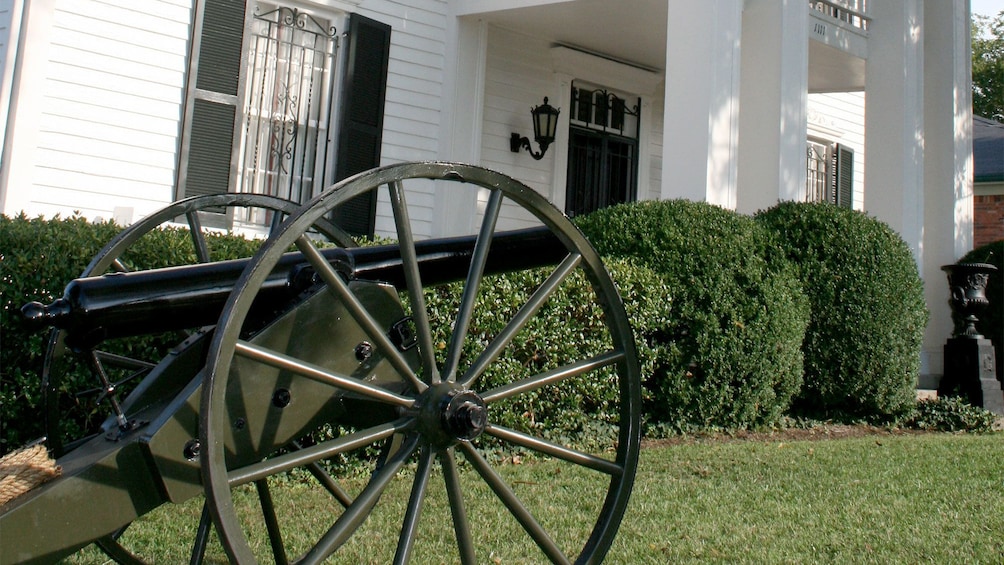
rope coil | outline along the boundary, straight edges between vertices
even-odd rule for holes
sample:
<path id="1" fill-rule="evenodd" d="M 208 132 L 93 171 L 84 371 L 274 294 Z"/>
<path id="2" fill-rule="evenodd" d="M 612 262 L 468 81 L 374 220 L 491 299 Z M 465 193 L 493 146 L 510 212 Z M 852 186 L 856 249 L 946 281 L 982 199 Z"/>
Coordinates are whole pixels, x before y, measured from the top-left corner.
<path id="1" fill-rule="evenodd" d="M 44 445 L 35 445 L 11 452 L 0 458 L 0 506 L 61 475 L 61 469 L 49 455 Z"/>

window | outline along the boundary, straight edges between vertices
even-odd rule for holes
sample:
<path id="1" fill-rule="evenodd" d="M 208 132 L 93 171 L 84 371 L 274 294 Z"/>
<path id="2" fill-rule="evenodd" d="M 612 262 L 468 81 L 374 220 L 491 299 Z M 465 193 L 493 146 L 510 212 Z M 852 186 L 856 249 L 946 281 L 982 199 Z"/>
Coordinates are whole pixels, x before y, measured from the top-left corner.
<path id="1" fill-rule="evenodd" d="M 332 181 L 330 128 L 338 32 L 332 22 L 289 7 L 268 7 L 259 3 L 252 17 L 250 48 L 245 67 L 246 83 L 243 108 L 243 134 L 240 141 L 237 192 L 264 194 L 305 203 Z"/>
<path id="2" fill-rule="evenodd" d="M 830 143 L 820 140 L 810 139 L 807 143 L 807 178 L 804 200 L 808 202 L 829 202 L 848 208 L 852 208 L 853 192 L 853 169 L 854 153 L 852 149 L 840 144 Z"/>
<path id="3" fill-rule="evenodd" d="M 391 27 L 361 16 L 303 10 L 291 2 L 267 3 L 251 0 L 197 0 L 179 165 L 177 197 L 234 192 L 266 194 L 304 203 L 333 182 L 379 164 Z M 372 233 L 373 203 L 350 203 L 343 228 L 355 234 Z M 265 226 L 269 217 L 240 219 Z"/>
<path id="4" fill-rule="evenodd" d="M 571 98 L 572 106 L 571 110 L 568 161 L 568 174 L 565 211 L 570 217 L 588 213 L 610 205 L 632 201 L 636 198 L 637 186 L 638 138 L 640 99 L 630 108 L 624 97 L 604 89 L 573 85 Z"/>

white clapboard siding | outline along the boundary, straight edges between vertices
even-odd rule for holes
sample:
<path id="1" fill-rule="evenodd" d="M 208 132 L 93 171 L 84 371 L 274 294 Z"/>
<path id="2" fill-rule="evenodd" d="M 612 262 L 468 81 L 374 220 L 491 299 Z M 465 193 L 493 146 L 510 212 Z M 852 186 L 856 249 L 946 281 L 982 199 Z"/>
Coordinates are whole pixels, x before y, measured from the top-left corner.
<path id="1" fill-rule="evenodd" d="M 435 159 L 439 153 L 442 90 L 444 78 L 446 28 L 448 3 L 419 0 L 386 0 L 364 2 L 360 7 L 361 14 L 392 26 L 391 42 L 381 159 L 383 164 Z M 408 196 L 414 233 L 420 237 L 430 235 L 434 231 L 432 227 L 434 202 L 431 183 L 408 183 Z M 392 215 L 385 191 L 380 191 L 377 209 L 376 230 L 378 234 L 391 236 L 394 232 Z"/>
<path id="2" fill-rule="evenodd" d="M 174 199 L 176 157 L 191 13 L 191 0 L 55 0 L 50 30 L 31 29 L 33 40 L 48 42 L 46 69 L 40 94 L 42 102 L 37 131 L 29 213 L 43 213 L 56 208 L 77 210 L 87 217 L 111 218 L 118 209 L 120 220 L 134 220 L 163 206 Z"/>
<path id="3" fill-rule="evenodd" d="M 558 84 L 554 77 L 553 63 L 550 54 L 551 43 L 510 30 L 493 27 L 489 31 L 488 61 L 486 75 L 482 157 L 487 166 L 507 173 L 535 189 L 550 200 L 560 209 L 565 208 L 564 196 L 555 189 L 558 180 L 564 181 L 565 170 L 555 170 L 554 159 L 568 141 L 567 132 L 559 131 L 557 138 L 542 160 L 536 161 L 523 150 L 516 154 L 510 151 L 510 136 L 514 132 L 532 139 L 531 108 L 542 103 L 544 96 L 549 96 L 551 104 L 557 105 L 556 101 L 567 97 L 567 93 L 557 92 Z M 647 171 L 639 171 L 638 199 L 659 198 L 661 178 L 663 95 L 660 91 L 644 96 L 643 127 L 648 127 L 647 144 L 639 147 L 639 152 L 649 158 L 640 160 L 641 164 L 648 163 Z M 534 222 L 525 214 L 505 210 L 503 217 L 513 227 L 523 227 Z M 617 78 L 611 77 L 610 84 L 602 84 L 607 88 L 618 89 Z M 567 116 L 568 108 L 561 108 Z"/>
<path id="4" fill-rule="evenodd" d="M 646 114 L 642 114 L 642 119 L 650 125 L 650 131 L 648 147 L 649 155 L 648 167 L 649 179 L 647 187 L 639 186 L 638 200 L 657 200 L 661 198 L 661 187 L 663 176 L 663 156 L 662 158 L 665 108 L 664 107 L 664 88 L 660 87 L 655 94 Z M 640 148 L 641 152 L 647 148 Z M 642 176 L 640 171 L 638 176 Z"/>
<path id="5" fill-rule="evenodd" d="M 482 161 L 486 166 L 509 175 L 529 186 L 551 200 L 553 195 L 554 148 L 540 160 L 534 160 L 527 152 L 514 153 L 510 152 L 510 135 L 514 132 L 532 139 L 531 107 L 541 104 L 545 95 L 555 101 L 559 98 L 548 52 L 549 44 L 541 40 L 496 27 L 490 27 L 488 34 L 488 56 L 485 78 L 485 104 L 483 114 Z M 515 229 L 537 225 L 536 221 L 514 206 L 506 206 L 501 213 L 499 223 L 504 229 Z M 478 207 L 483 209 L 483 201 Z"/>

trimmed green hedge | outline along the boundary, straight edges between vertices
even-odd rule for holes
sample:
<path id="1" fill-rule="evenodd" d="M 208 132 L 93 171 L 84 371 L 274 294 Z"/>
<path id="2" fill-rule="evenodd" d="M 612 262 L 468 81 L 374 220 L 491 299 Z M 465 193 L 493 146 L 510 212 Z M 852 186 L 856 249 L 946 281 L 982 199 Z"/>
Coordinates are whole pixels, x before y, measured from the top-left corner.
<path id="1" fill-rule="evenodd" d="M 41 381 L 42 361 L 48 337 L 47 332 L 28 332 L 19 322 L 19 309 L 24 303 L 34 300 L 49 303 L 61 295 L 65 284 L 83 270 L 97 251 L 120 230 L 111 223 L 90 224 L 86 219 L 77 217 L 61 220 L 27 219 L 24 215 L 14 218 L 0 217 L 0 292 L 2 340 L 0 347 L 0 453 L 6 452 L 44 434 Z"/>
<path id="2" fill-rule="evenodd" d="M 93 257 L 121 228 L 111 223 L 91 223 L 80 217 L 48 219 L 19 217 L 0 219 L 0 262 L 4 275 L 0 287 L 3 309 L 0 319 L 4 342 L 0 355 L 0 421 L 3 425 L 1 453 L 42 436 L 45 432 L 41 391 L 41 371 L 49 332 L 29 332 L 20 322 L 18 309 L 32 299 L 48 303 L 62 295 L 64 285 L 80 274 Z M 602 313 L 591 298 L 592 288 L 582 276 L 573 276 L 557 291 L 486 376 L 487 384 L 507 382 L 516 374 L 538 372 L 590 354 L 610 350 L 601 325 Z M 596 439 L 608 445 L 617 417 L 615 383 L 600 374 L 521 396 L 492 415 L 495 420 L 520 430 L 532 431 L 554 439 L 584 445 Z M 483 285 L 466 349 L 468 361 L 507 323 L 548 271 L 540 270 L 493 277 Z M 81 437 L 84 430 L 93 430 L 108 416 L 108 408 L 74 400 L 73 393 L 96 387 L 93 376 L 84 367 L 70 361 L 61 373 L 63 437 L 69 439 Z M 194 251 L 186 229 L 155 230 L 131 245 L 125 261 L 132 270 L 195 263 Z M 658 314 L 646 312 L 638 293 L 652 294 L 659 286 L 658 277 L 645 269 L 622 262 L 615 267 L 628 297 L 632 318 L 651 319 Z M 106 341 L 101 349 L 156 362 L 184 337 L 175 334 Z M 437 340 L 445 343 L 462 284 L 434 288 L 427 292 L 432 319 L 439 321 Z M 260 243 L 230 236 L 210 237 L 208 243 L 215 259 L 249 256 Z"/>
<path id="3" fill-rule="evenodd" d="M 912 409 L 921 338 L 927 316 L 916 266 L 903 241 L 885 225 L 862 214 L 827 205 L 783 204 L 751 218 L 707 204 L 676 200 L 615 206 L 576 220 L 583 231 L 604 256 L 631 318 L 645 378 L 644 416 L 650 429 L 745 428 L 776 424 L 792 408 L 803 415 L 888 421 Z M 27 332 L 17 320 L 17 310 L 27 301 L 51 302 L 120 228 L 110 223 L 92 224 L 78 217 L 50 220 L 0 217 L 0 332 L 0 453 L 14 448 L 43 434 L 40 375 L 47 334 Z M 515 374 L 540 371 L 606 349 L 590 286 L 582 277 L 572 277 L 557 291 L 486 376 L 488 384 L 506 382 Z M 492 417 L 501 424 L 581 445 L 608 439 L 616 419 L 614 382 L 599 376 L 520 396 Z M 546 269 L 498 276 L 483 286 L 464 357 L 470 359 L 501 330 L 547 273 Z M 190 263 L 196 260 L 186 231 L 167 229 L 153 232 L 129 248 L 134 255 L 125 258 L 133 269 Z M 447 285 L 427 292 L 432 317 L 441 319 L 436 340 L 445 343 L 460 285 Z M 118 340 L 113 351 L 153 360 L 178 341 L 178 336 Z M 216 259 L 247 256 L 259 245 L 234 236 L 210 239 Z M 68 437 L 93 426 L 103 414 L 67 402 Z M 65 391 L 94 387 L 86 370 L 65 373 Z M 1004 253 L 995 251 L 998 267 Z"/>
<path id="4" fill-rule="evenodd" d="M 885 421 L 904 415 L 915 405 L 915 390 L 919 373 L 921 344 L 928 317 L 921 280 L 912 254 L 900 236 L 883 223 L 862 213 L 828 204 L 789 203 L 780 204 L 755 216 L 757 221 L 775 232 L 788 257 L 798 267 L 803 286 L 811 303 L 811 319 L 805 338 L 805 383 L 794 404 L 795 409 L 817 417 L 856 418 Z"/>
<path id="5" fill-rule="evenodd" d="M 45 429 L 41 379 L 43 361 L 49 337 L 49 332 L 30 332 L 20 321 L 19 307 L 32 300 L 47 304 L 62 296 L 65 284 L 80 275 L 93 258 L 122 228 L 111 222 L 93 223 L 79 216 L 48 219 L 20 216 L 12 218 L 0 215 L 0 333 L 0 453 L 7 452 L 44 435 Z M 83 366 L 67 357 L 67 362 L 59 366 L 63 435 L 67 438 L 80 437 L 84 430 L 94 430 L 107 415 L 107 409 L 98 410 L 88 398 L 76 398 L 75 393 L 97 387 L 97 382 Z M 148 233 L 129 247 L 121 259 L 132 270 L 195 263 L 195 251 L 187 230 L 163 229 Z M 182 339 L 177 334 L 116 340 L 101 346 L 107 351 L 155 362 Z M 222 259 L 250 256 L 260 243 L 233 236 L 219 235 L 206 238 L 213 256 Z"/>
<path id="6" fill-rule="evenodd" d="M 991 275 L 986 289 L 989 305 L 979 317 L 978 329 L 982 334 L 993 342 L 996 355 L 996 374 L 999 380 L 1004 380 L 1004 239 L 977 248 L 966 254 L 959 262 L 982 263 L 988 263 L 997 267 L 998 271 Z"/>
<path id="7" fill-rule="evenodd" d="M 479 389 L 488 389 L 512 382 L 515 378 L 536 374 L 609 351 L 611 347 L 608 330 L 603 324 L 603 314 L 591 286 L 581 271 L 577 271 L 563 283 L 505 349 L 501 357 L 486 371 L 478 385 Z M 564 381 L 560 384 L 521 394 L 493 407 L 492 420 L 502 425 L 582 448 L 608 447 L 614 439 L 618 420 L 619 394 L 612 367 Z M 460 374 L 511 320 L 552 269 L 539 269 L 486 277 L 481 286 L 461 359 Z M 613 260 L 606 265 L 617 283 L 636 336 L 645 332 L 646 323 L 665 314 L 654 302 L 646 301 L 647 297 L 669 299 L 668 287 L 655 272 L 625 261 Z M 463 285 L 456 283 L 427 290 L 426 297 L 430 319 L 434 328 L 434 342 L 439 344 L 444 355 Z M 640 345 L 644 373 L 651 370 L 653 355 Z"/>
<path id="8" fill-rule="evenodd" d="M 652 372 L 648 374 L 646 412 L 652 421 L 678 429 L 717 427 L 734 429 L 774 424 L 782 417 L 802 383 L 802 355 L 800 347 L 808 319 L 808 304 L 789 265 L 772 245 L 770 234 L 750 218 L 706 203 L 677 200 L 641 202 L 604 209 L 576 220 L 585 234 L 604 257 L 621 258 L 651 269 L 660 276 L 662 288 L 654 294 L 640 290 L 634 299 L 643 301 L 637 307 L 651 313 L 651 318 L 633 320 Z"/>

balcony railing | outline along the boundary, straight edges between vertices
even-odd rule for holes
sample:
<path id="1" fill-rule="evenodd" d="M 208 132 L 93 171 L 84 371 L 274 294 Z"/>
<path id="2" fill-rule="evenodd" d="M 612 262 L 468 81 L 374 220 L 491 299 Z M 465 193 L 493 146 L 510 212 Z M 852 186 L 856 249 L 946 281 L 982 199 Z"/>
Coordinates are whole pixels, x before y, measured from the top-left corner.
<path id="1" fill-rule="evenodd" d="M 809 0 L 810 9 L 814 10 L 867 33 L 871 17 L 868 16 L 868 0 Z"/>

